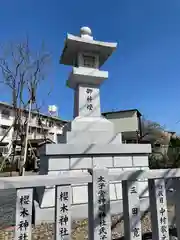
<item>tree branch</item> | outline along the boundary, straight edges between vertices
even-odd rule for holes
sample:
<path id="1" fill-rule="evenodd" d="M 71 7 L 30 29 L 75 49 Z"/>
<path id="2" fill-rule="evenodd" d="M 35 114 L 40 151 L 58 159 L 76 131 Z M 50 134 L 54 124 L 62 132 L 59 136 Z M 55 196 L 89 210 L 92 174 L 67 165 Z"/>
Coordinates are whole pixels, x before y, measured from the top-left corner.
<path id="1" fill-rule="evenodd" d="M 50 59 L 50 54 L 44 51 L 40 51 L 35 53 L 30 49 L 29 43 L 29 39 L 27 37 L 25 41 L 16 45 L 12 44 L 10 49 L 10 53 L 8 57 L 1 54 L 0 61 L 0 66 L 1 72 L 3 79 L 3 83 L 8 86 L 12 97 L 12 102 L 14 110 L 14 118 L 15 116 L 14 125 L 14 131 L 13 135 L 17 140 L 17 136 L 21 140 L 22 144 L 22 157 L 24 152 L 23 146 L 25 137 L 25 132 L 27 121 L 27 115 L 26 113 L 28 105 L 31 99 L 36 106 L 38 113 L 40 108 L 37 107 L 38 105 L 36 101 L 36 97 L 37 91 L 41 84 L 44 79 L 45 69 L 48 65 L 48 61 L 46 61 Z"/>

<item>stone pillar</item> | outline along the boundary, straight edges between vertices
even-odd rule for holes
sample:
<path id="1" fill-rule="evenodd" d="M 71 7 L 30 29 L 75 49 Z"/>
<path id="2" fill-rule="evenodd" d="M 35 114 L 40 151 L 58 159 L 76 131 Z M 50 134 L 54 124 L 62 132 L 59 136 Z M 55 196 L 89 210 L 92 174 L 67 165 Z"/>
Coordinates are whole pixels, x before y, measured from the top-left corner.
<path id="1" fill-rule="evenodd" d="M 86 84 L 82 84 L 78 86 L 77 87 L 75 90 L 75 94 L 74 113 L 74 117 L 101 117 L 100 102 L 100 92 L 99 87 L 98 87 L 94 85 Z"/>

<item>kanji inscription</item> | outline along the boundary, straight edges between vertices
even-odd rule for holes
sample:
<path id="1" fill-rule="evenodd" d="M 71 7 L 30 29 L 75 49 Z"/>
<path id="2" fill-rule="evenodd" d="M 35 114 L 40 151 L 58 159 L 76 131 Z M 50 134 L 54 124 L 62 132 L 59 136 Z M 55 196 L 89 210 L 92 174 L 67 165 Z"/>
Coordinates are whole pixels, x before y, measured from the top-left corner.
<path id="1" fill-rule="evenodd" d="M 71 197 L 71 187 L 69 186 L 57 186 L 56 189 L 56 230 L 56 239 L 59 240 L 65 240 L 70 239 L 71 235 L 71 220 L 70 215 Z"/>
<path id="2" fill-rule="evenodd" d="M 33 189 L 18 189 L 17 192 L 16 212 L 16 226 L 15 239 L 18 240 L 31 240 L 31 230 L 32 212 L 32 202 L 33 196 L 32 198 L 33 193 Z"/>

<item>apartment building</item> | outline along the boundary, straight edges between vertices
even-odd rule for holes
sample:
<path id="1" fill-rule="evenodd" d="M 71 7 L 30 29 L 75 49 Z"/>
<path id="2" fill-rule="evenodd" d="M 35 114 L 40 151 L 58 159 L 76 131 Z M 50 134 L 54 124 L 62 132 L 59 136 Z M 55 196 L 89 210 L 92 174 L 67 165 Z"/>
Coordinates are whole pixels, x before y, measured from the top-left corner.
<path id="1" fill-rule="evenodd" d="M 51 141 L 56 143 L 57 135 L 62 133 L 62 128 L 65 123 L 66 125 L 66 121 L 64 121 L 57 117 L 53 117 L 49 115 L 41 114 L 40 114 L 36 112 L 32 112 L 31 114 L 31 118 L 29 124 L 29 132 L 28 139 L 30 139 L 33 141 L 38 141 L 46 139 L 44 138 L 51 140 Z M 0 102 L 0 140 L 1 140 L 9 128 L 13 124 L 14 118 L 14 113 L 12 105 L 8 104 L 9 103 Z M 13 129 L 14 131 L 13 127 L 8 133 L 7 135 L 0 144 L 0 153 L 4 155 L 8 153 L 12 140 L 15 141 L 15 139 L 13 139 Z M 26 110 L 22 112 L 22 120 L 23 120 L 27 119 L 28 110 L 27 112 Z M 20 139 L 16 139 L 17 142 Z"/>

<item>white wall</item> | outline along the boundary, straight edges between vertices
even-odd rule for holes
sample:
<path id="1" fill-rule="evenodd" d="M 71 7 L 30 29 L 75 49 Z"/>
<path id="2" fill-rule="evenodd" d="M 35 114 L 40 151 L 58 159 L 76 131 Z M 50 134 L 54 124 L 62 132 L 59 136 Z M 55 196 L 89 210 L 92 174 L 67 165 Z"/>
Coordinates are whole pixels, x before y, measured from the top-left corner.
<path id="1" fill-rule="evenodd" d="M 139 121 L 136 112 L 122 112 L 120 113 L 113 113 L 106 116 L 106 118 L 110 120 L 114 124 L 115 130 L 116 133 L 121 132 L 134 132 L 139 130 Z"/>

